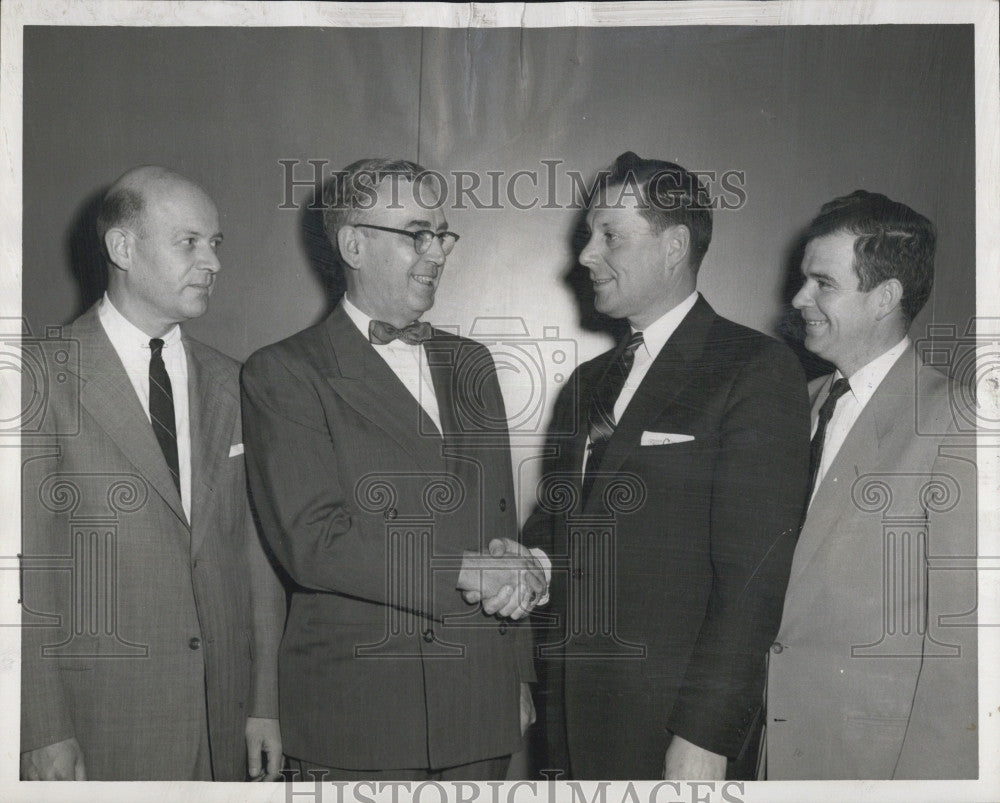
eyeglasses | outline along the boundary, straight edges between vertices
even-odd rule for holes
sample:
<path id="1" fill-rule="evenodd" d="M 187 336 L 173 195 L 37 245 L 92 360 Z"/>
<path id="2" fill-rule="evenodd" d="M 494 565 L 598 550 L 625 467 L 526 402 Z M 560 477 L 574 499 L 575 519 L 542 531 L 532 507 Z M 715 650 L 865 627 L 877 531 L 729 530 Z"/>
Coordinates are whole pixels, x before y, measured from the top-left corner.
<path id="1" fill-rule="evenodd" d="M 439 242 L 442 250 L 445 255 L 450 253 L 459 239 L 459 235 L 450 231 L 436 232 L 426 229 L 412 231 L 369 224 L 352 224 L 356 227 L 367 228 L 404 235 L 412 238 L 416 253 L 422 255 L 428 252 L 435 237 Z"/>

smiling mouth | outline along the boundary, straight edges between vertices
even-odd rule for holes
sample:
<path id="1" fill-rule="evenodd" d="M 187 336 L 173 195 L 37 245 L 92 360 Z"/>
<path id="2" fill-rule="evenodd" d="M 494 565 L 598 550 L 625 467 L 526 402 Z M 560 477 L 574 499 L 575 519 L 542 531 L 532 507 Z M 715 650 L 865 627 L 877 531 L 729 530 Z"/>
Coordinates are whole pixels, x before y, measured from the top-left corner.
<path id="1" fill-rule="evenodd" d="M 596 287 L 605 285 L 610 283 L 614 280 L 612 278 L 596 279 L 596 278 L 591 280 L 593 285 Z"/>
<path id="2" fill-rule="evenodd" d="M 421 275 L 413 275 L 412 278 L 417 282 L 423 285 L 433 287 L 435 281 L 433 277 Z"/>
<path id="3" fill-rule="evenodd" d="M 827 322 L 824 320 L 809 320 L 803 319 L 804 324 L 808 327 L 817 327 L 825 325 Z"/>

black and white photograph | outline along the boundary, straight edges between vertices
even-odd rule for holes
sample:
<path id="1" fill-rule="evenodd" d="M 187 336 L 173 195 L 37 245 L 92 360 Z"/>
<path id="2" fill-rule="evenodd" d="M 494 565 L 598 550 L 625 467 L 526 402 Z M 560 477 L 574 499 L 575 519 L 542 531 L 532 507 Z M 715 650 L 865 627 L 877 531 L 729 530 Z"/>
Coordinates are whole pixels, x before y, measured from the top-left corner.
<path id="1" fill-rule="evenodd" d="M 337 802 L 632 803 L 843 800 L 986 801 L 1000 799 L 1000 305 L 995 287 L 1000 261 L 1000 7 L 994 0 L 540 3 L 135 2 L 40 0 L 0 8 L 0 255 L 0 568 L 0 715 L 7 737 L 0 796 L 14 801 L 180 799 Z"/>

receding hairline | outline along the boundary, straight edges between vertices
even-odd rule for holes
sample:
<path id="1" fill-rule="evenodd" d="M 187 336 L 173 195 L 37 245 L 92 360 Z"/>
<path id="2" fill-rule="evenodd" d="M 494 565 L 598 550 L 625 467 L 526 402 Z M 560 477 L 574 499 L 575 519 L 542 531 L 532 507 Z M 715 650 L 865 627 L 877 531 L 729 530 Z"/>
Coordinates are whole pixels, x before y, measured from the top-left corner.
<path id="1" fill-rule="evenodd" d="M 149 200 L 151 191 L 158 186 L 162 186 L 192 189 L 211 200 L 203 188 L 191 179 L 165 167 L 154 165 L 145 165 L 128 170 L 117 179 L 108 190 L 106 198 L 121 192 L 133 192 L 145 202 Z"/>

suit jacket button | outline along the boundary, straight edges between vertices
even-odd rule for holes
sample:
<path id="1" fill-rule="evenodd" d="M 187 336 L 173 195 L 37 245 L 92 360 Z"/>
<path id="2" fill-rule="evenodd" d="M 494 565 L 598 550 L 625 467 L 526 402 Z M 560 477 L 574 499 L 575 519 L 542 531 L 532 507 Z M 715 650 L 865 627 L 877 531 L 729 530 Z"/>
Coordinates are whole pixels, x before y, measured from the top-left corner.
<path id="1" fill-rule="evenodd" d="M 389 508 L 385 513 L 385 518 L 392 520 L 396 518 L 398 514 L 395 508 Z"/>
<path id="2" fill-rule="evenodd" d="M 432 629 L 428 629 L 422 634 L 425 642 L 429 643 L 433 642 L 434 638 L 434 634 Z"/>
<path id="3" fill-rule="evenodd" d="M 189 648 L 192 650 L 196 650 L 200 649 L 201 644 L 201 640 L 197 637 L 192 637 L 189 641 Z"/>
<path id="4" fill-rule="evenodd" d="M 502 621 L 499 625 L 499 631 L 501 635 L 505 635 L 507 631 L 508 627 L 507 623 Z"/>
<path id="5" fill-rule="evenodd" d="M 501 498 L 499 501 L 499 509 L 501 512 L 505 512 L 507 508 L 507 503 L 505 498 Z"/>
<path id="6" fill-rule="evenodd" d="M 780 654 L 784 649 L 783 645 L 779 642 L 775 642 L 771 647 L 772 653 L 776 654 Z"/>

